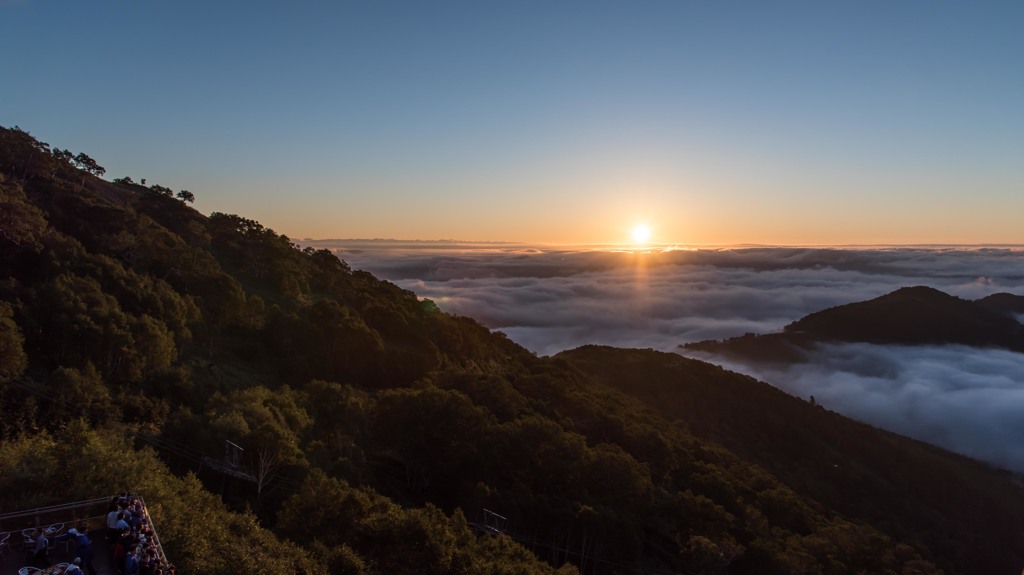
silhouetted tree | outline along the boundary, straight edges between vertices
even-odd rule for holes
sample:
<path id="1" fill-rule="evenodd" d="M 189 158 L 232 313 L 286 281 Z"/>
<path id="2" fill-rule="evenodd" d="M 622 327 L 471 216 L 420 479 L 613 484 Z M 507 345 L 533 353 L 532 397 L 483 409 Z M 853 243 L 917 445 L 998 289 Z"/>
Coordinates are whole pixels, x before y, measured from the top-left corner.
<path id="1" fill-rule="evenodd" d="M 59 161 L 69 164 L 74 164 L 74 156 L 70 150 L 54 148 L 51 153 L 53 157 Z"/>
<path id="2" fill-rule="evenodd" d="M 192 203 L 196 200 L 194 194 L 187 190 L 182 190 L 178 192 L 177 197 L 181 200 L 186 203 Z"/>
<path id="3" fill-rule="evenodd" d="M 169 197 L 173 197 L 173 190 L 167 187 L 158 184 L 154 184 L 149 188 L 152 190 L 160 193 L 164 195 Z M 143 182 L 144 185 L 144 179 Z"/>
<path id="4" fill-rule="evenodd" d="M 75 165 L 89 173 L 99 177 L 105 174 L 106 170 L 93 159 L 85 153 L 78 153 L 73 159 Z M 63 151 L 62 153 L 69 153 L 71 152 Z"/>

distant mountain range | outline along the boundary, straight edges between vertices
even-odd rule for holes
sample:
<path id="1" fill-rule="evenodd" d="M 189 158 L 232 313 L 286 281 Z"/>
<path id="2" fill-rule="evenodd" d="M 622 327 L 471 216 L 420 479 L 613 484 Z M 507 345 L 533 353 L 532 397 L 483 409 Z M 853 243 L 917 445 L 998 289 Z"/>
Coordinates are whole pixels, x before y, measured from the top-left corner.
<path id="1" fill-rule="evenodd" d="M 782 333 L 749 334 L 724 340 L 709 340 L 686 344 L 681 347 L 752 361 L 788 363 L 804 360 L 807 351 L 817 344 L 835 342 L 856 342 L 901 345 L 962 345 L 974 347 L 1001 348 L 1024 353 L 1024 326 L 1016 317 L 1024 312 L 1024 296 L 1006 293 L 994 294 L 978 300 L 966 300 L 926 286 L 915 286 L 902 288 L 871 300 L 837 306 L 810 314 L 784 327 Z"/>

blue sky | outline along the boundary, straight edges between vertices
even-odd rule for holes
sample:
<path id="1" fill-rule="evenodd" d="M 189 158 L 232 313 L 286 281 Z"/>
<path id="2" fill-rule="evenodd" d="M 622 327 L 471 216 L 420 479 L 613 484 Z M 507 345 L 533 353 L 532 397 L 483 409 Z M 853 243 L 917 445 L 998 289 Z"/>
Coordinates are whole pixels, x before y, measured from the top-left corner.
<path id="1" fill-rule="evenodd" d="M 659 243 L 1024 243 L 1018 220 L 1024 206 L 1024 2 L 894 2 L 164 2 L 0 0 L 0 125 L 18 125 L 56 146 L 87 152 L 108 169 L 108 178 L 125 175 L 196 193 L 198 210 L 240 213 L 294 237 L 337 238 L 374 237 L 580 243 L 627 241 L 632 226 L 645 221 Z"/>

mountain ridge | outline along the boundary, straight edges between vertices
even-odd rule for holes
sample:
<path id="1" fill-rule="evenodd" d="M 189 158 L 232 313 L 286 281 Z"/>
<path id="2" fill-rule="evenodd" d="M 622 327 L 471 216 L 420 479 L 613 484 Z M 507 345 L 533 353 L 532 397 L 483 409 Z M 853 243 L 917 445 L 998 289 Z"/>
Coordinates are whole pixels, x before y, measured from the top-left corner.
<path id="1" fill-rule="evenodd" d="M 994 294 L 975 301 L 965 300 L 928 286 L 911 286 L 898 289 L 874 299 L 836 306 L 809 314 L 785 326 L 780 333 L 752 334 L 721 340 L 709 340 L 684 344 L 680 347 L 756 361 L 786 363 L 799 362 L 806 358 L 806 352 L 816 344 L 834 342 L 859 342 L 887 345 L 963 345 L 973 347 L 993 347 L 1024 353 L 1024 326 L 1015 317 L 1017 310 L 1024 309 L 1024 296 L 1006 293 Z"/>

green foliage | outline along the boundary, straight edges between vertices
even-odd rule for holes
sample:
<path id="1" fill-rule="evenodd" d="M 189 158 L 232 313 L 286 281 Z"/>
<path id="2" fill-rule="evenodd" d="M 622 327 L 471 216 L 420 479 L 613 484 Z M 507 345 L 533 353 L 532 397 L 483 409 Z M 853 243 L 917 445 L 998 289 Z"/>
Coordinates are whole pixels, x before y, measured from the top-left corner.
<path id="1" fill-rule="evenodd" d="M 689 537 L 682 547 L 680 554 L 687 573 L 698 573 L 704 575 L 716 575 L 728 572 L 728 567 L 735 559 L 743 554 L 744 548 L 733 540 L 728 539 L 717 542 L 702 535 L 694 535 Z"/>
<path id="2" fill-rule="evenodd" d="M 389 390 L 378 397 L 374 412 L 372 435 L 377 448 L 399 462 L 405 469 L 406 484 L 415 492 L 436 484 L 432 491 L 446 503 L 451 503 L 452 494 L 445 489 L 456 486 L 467 470 L 478 465 L 480 445 L 493 421 L 484 409 L 474 406 L 470 400 L 458 392 L 430 388 L 413 390 L 409 389 Z"/>
<path id="3" fill-rule="evenodd" d="M 173 336 L 163 323 L 147 315 L 134 316 L 124 312 L 116 298 L 105 292 L 99 282 L 92 277 L 68 274 L 62 274 L 31 292 L 38 312 L 33 318 L 38 328 L 37 336 L 29 340 L 31 347 L 42 358 L 59 365 L 83 367 L 90 363 L 98 367 L 105 376 L 117 381 L 136 381 L 146 374 L 165 369 L 175 360 L 177 351 Z"/>
<path id="4" fill-rule="evenodd" d="M 345 568 L 338 571 L 355 573 L 374 572 L 394 574 L 472 574 L 478 573 L 539 574 L 556 572 L 522 547 L 506 537 L 479 537 L 473 534 L 461 512 L 448 516 L 432 505 L 415 509 L 403 509 L 368 488 L 355 488 L 315 471 L 298 492 L 286 502 L 279 516 L 278 524 L 283 533 L 296 542 L 315 541 L 327 549 L 345 547 Z M 568 568 L 559 573 L 572 573 Z"/>
<path id="5" fill-rule="evenodd" d="M 310 438 L 306 448 L 307 455 L 314 465 L 339 477 L 362 481 L 368 474 L 365 452 L 360 445 L 370 436 L 370 424 L 374 408 L 374 401 L 369 394 L 349 386 L 321 380 L 313 380 L 303 387 L 307 412 L 313 417 L 314 423 L 310 429 Z"/>
<path id="6" fill-rule="evenodd" d="M 27 366 L 27 356 L 23 348 L 24 339 L 18 326 L 13 320 L 13 312 L 11 306 L 4 302 L 0 302 L 0 382 L 19 377 Z"/>
<path id="7" fill-rule="evenodd" d="M 49 379 L 51 393 L 62 400 L 56 409 L 55 417 L 64 420 L 83 415 L 92 426 L 103 426 L 117 420 L 119 409 L 98 371 L 91 363 L 87 363 L 83 369 L 60 367 L 54 370 Z"/>
<path id="8" fill-rule="evenodd" d="M 205 418 L 210 422 L 206 430 L 213 433 L 219 446 L 223 439 L 228 439 L 246 447 L 253 453 L 262 448 L 271 450 L 282 462 L 293 463 L 305 461 L 300 446 L 300 438 L 312 423 L 310 416 L 300 404 L 301 398 L 287 386 L 272 391 L 260 386 L 232 391 L 228 395 L 214 394 L 208 403 L 209 409 Z"/>
<path id="9" fill-rule="evenodd" d="M 4 174 L 0 173 L 0 261 L 10 261 L 11 256 L 24 252 L 36 253 L 42 248 L 41 239 L 46 230 L 47 225 L 43 211 L 31 204 L 20 186 L 10 182 Z"/>

